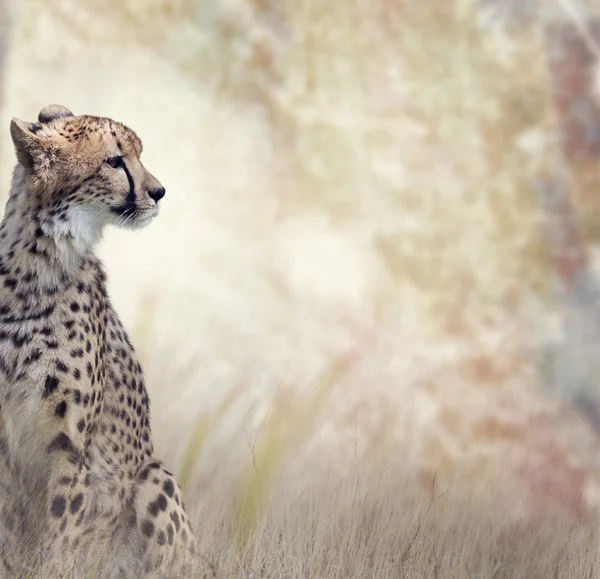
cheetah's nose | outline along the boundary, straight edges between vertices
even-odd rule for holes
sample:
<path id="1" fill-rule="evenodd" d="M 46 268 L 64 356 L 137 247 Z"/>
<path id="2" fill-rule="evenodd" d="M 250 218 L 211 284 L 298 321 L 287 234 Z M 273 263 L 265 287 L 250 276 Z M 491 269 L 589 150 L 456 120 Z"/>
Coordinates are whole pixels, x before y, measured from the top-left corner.
<path id="1" fill-rule="evenodd" d="M 157 202 L 164 197 L 166 192 L 164 187 L 159 187 L 153 189 L 149 191 L 148 192 L 150 198 Z"/>

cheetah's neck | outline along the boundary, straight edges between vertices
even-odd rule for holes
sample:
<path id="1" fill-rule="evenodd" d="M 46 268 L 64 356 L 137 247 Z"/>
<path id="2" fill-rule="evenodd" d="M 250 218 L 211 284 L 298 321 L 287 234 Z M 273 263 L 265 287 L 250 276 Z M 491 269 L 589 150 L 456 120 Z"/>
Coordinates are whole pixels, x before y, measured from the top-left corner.
<path id="1" fill-rule="evenodd" d="M 94 257 L 94 247 L 101 238 L 102 228 L 94 218 L 93 214 L 75 206 L 69 207 L 66 211 L 56 212 L 38 202 L 36 196 L 27 190 L 23 168 L 18 164 L 14 172 L 10 195 L 0 227 L 0 266 L 16 276 L 26 276 L 32 280 L 32 291 L 37 287 L 43 292 L 60 290 L 77 279 L 87 259 Z"/>

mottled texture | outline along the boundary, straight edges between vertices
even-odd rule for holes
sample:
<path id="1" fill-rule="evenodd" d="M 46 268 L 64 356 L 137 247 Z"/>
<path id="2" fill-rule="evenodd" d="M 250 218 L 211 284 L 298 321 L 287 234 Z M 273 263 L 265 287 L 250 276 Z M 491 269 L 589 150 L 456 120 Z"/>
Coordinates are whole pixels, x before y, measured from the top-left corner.
<path id="1" fill-rule="evenodd" d="M 168 570 L 174 564 L 182 566 L 193 550 L 193 536 L 174 477 L 153 456 L 148 397 L 139 360 L 107 294 L 105 273 L 93 250 L 108 222 L 139 229 L 158 215 L 158 200 L 164 196 L 164 187 L 141 165 L 141 142 L 132 130 L 110 119 L 75 115 L 63 107 L 54 104 L 41 110 L 36 124 L 12 119 L 11 133 L 19 162 L 15 170 L 11 192 L 0 231 L 0 444 L 6 468 L 2 473 L 6 510 L 22 521 L 21 536 L 4 536 L 10 548 L 42 550 L 54 571 L 70 569 L 91 544 L 97 547 L 104 540 L 113 557 L 121 553 L 149 569 Z M 5 566 L 12 568 L 19 562 L 9 561 L 7 546 L 3 550 Z M 34 551 L 21 554 L 31 562 Z"/>

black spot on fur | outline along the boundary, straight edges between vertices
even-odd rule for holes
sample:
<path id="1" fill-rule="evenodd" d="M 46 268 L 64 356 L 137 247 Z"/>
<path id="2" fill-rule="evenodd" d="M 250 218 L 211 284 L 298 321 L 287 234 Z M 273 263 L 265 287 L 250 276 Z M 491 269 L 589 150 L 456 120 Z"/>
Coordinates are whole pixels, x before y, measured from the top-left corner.
<path id="1" fill-rule="evenodd" d="M 63 516 L 66 508 L 66 498 L 62 495 L 56 495 L 53 499 L 50 510 L 54 517 L 59 518 Z"/>
<path id="2" fill-rule="evenodd" d="M 24 362 L 25 365 L 28 365 L 34 362 L 39 360 L 41 358 L 42 354 L 41 350 L 37 349 L 33 349 L 28 355 L 25 359 Z"/>
<path id="3" fill-rule="evenodd" d="M 163 489 L 167 495 L 171 498 L 173 497 L 174 491 L 174 487 L 172 479 L 168 479 L 164 482 Z"/>
<path id="4" fill-rule="evenodd" d="M 69 368 L 67 364 L 66 364 L 61 360 L 56 360 L 56 368 L 61 372 L 65 373 L 69 371 Z"/>
<path id="5" fill-rule="evenodd" d="M 84 494 L 80 493 L 75 496 L 71 502 L 70 506 L 70 510 L 72 514 L 74 514 L 81 508 L 83 501 L 83 495 Z"/>
<path id="6" fill-rule="evenodd" d="M 176 531 L 179 532 L 180 528 L 180 522 L 178 514 L 176 511 L 174 511 L 170 513 L 170 517 L 173 522 L 175 526 Z"/>
<path id="7" fill-rule="evenodd" d="M 52 375 L 48 375 L 45 380 L 43 396 L 46 397 L 50 396 L 54 392 L 56 391 L 59 385 L 60 381 L 56 376 Z"/>
<path id="8" fill-rule="evenodd" d="M 63 400 L 55 406 L 55 415 L 60 418 L 64 418 L 65 415 L 67 410 L 67 402 Z"/>
<path id="9" fill-rule="evenodd" d="M 48 449 L 50 452 L 59 451 L 65 452 L 69 456 L 69 461 L 74 464 L 78 462 L 81 457 L 81 453 L 77 450 L 70 438 L 65 434 L 65 433 L 61 433 L 56 436 L 53 441 L 49 444 Z"/>
<path id="10" fill-rule="evenodd" d="M 156 500 L 161 511 L 166 511 L 167 505 L 167 498 L 162 493 Z"/>
<path id="11" fill-rule="evenodd" d="M 15 347 L 20 348 L 25 344 L 31 342 L 32 338 L 33 337 L 29 334 L 17 334 L 19 333 L 12 335 L 12 341 Z"/>
<path id="12" fill-rule="evenodd" d="M 140 527 L 143 534 L 148 538 L 152 536 L 154 532 L 154 525 L 150 520 L 146 520 L 141 523 L 141 527 Z"/>

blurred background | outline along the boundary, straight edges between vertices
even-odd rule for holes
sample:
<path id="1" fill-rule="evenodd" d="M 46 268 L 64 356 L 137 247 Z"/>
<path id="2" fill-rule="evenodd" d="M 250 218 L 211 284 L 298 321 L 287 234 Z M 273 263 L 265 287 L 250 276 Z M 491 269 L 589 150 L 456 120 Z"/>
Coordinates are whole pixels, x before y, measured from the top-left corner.
<path id="1" fill-rule="evenodd" d="M 7 127 L 12 116 L 33 121 L 43 106 L 56 102 L 82 113 L 112 117 L 132 127 L 144 141 L 144 163 L 167 187 L 160 218 L 143 232 L 109 230 L 101 248 L 114 301 L 142 358 L 150 388 L 157 453 L 177 472 L 205 547 L 203 576 L 293 578 L 322 577 L 599 577 L 597 508 L 600 497 L 600 79 L 600 1 L 565 0 L 0 0 L 1 176 L 6 200 L 14 157 Z"/>

